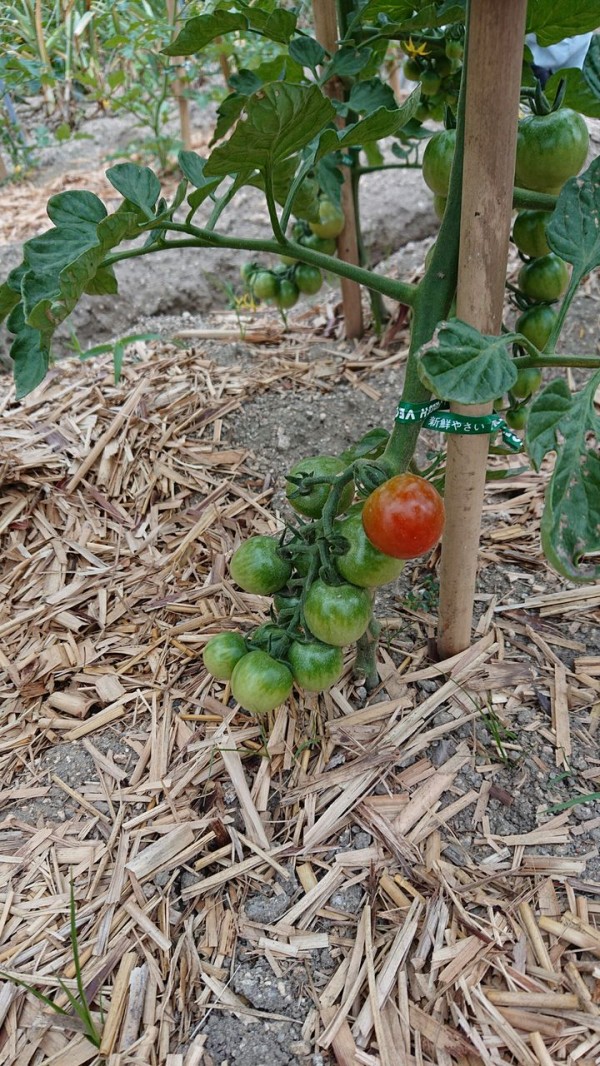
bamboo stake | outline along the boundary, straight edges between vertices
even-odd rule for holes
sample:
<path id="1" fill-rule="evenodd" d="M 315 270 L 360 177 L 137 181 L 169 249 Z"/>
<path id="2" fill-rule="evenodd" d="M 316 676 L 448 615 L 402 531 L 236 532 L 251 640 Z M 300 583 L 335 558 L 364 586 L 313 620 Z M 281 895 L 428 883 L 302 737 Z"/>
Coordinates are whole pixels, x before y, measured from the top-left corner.
<path id="1" fill-rule="evenodd" d="M 341 193 L 341 205 L 345 218 L 345 226 L 337 241 L 338 257 L 344 261 L 359 266 L 359 256 L 351 175 L 348 167 L 341 167 L 344 178 Z M 313 13 L 315 25 L 315 35 L 320 44 L 332 55 L 337 49 L 338 28 L 335 0 L 313 0 Z M 341 277 L 342 300 L 346 337 L 350 339 L 363 336 L 363 321 L 360 285 L 354 281 Z M 324 87 L 325 93 L 331 98 L 343 100 L 344 96 L 343 85 L 335 78 L 328 81 Z M 344 120 L 340 118 L 337 123 L 344 126 Z"/>
<path id="2" fill-rule="evenodd" d="M 8 176 L 8 170 L 1 154 L 0 155 L 0 183 L 6 180 Z"/>
<path id="3" fill-rule="evenodd" d="M 184 70 L 182 57 L 177 57 L 173 61 L 177 76 L 173 82 L 173 94 L 177 102 L 179 111 L 181 138 L 185 150 L 191 150 L 191 128 L 189 110 L 189 101 L 184 94 L 181 74 Z M 175 33 L 177 27 L 176 0 L 166 0 L 168 19 Z"/>
<path id="4" fill-rule="evenodd" d="M 457 317 L 486 333 L 499 334 L 501 324 L 511 216 L 526 0 L 506 0 L 501 6 L 486 0 L 472 0 L 467 44 L 465 138 L 457 310 Z M 489 437 L 456 435 L 448 438 L 446 483 L 446 522 L 441 561 L 438 647 L 441 657 L 449 657 L 470 644 L 480 528 Z M 451 405 L 454 411 L 470 415 L 490 414 L 492 404 L 482 405 Z"/>

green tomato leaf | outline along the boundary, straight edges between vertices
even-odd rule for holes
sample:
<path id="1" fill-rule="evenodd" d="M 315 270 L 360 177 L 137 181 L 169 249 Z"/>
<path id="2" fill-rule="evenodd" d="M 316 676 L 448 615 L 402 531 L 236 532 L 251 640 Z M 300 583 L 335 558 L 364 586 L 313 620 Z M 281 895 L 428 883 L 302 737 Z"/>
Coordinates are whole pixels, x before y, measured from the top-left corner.
<path id="1" fill-rule="evenodd" d="M 391 111 L 395 110 L 397 105 L 394 93 L 390 86 L 383 83 L 378 77 L 358 82 L 352 86 L 348 100 L 348 107 L 351 111 L 371 113 L 382 107 Z"/>
<path id="2" fill-rule="evenodd" d="M 437 3 L 420 3 L 416 0 L 368 0 L 351 24 L 350 31 L 359 23 L 372 22 L 380 23 L 382 17 L 394 23 L 393 27 L 386 26 L 386 30 L 407 30 L 433 28 L 457 22 L 465 21 L 466 16 L 464 0 L 443 0 Z"/>
<path id="3" fill-rule="evenodd" d="M 4 321 L 19 302 L 19 292 L 15 292 L 6 281 L 0 287 L 0 322 Z"/>
<path id="4" fill-rule="evenodd" d="M 106 208 L 100 199 L 93 193 L 82 190 L 71 190 L 53 196 L 49 199 L 46 210 L 49 217 L 55 226 L 68 225 L 81 225 L 95 227 L 107 214 Z"/>
<path id="5" fill-rule="evenodd" d="M 302 182 L 294 198 L 292 206 L 292 214 L 297 218 L 316 222 L 319 218 L 318 200 L 319 186 L 315 179 L 306 177 Z M 285 205 L 290 188 L 295 176 L 299 161 L 298 156 L 294 156 L 279 165 L 273 176 L 273 188 L 276 201 L 282 206 Z M 248 183 L 264 191 L 265 187 L 264 176 L 260 173 L 255 173 L 250 179 Z"/>
<path id="6" fill-rule="evenodd" d="M 465 404 L 477 404 L 486 403 L 509 391 L 517 377 L 517 372 L 509 352 L 509 346 L 515 338 L 516 334 L 504 334 L 500 337 L 484 335 L 474 328 L 458 319 L 452 319 L 440 325 L 431 344 L 424 347 L 419 362 L 419 375 L 424 384 L 440 399 Z"/>
<path id="7" fill-rule="evenodd" d="M 208 197 L 214 192 L 220 183 L 221 178 L 207 178 L 204 173 L 207 160 L 192 151 L 180 151 L 178 157 L 179 164 L 183 174 L 196 188 L 188 197 L 189 206 L 194 210 Z"/>
<path id="8" fill-rule="evenodd" d="M 118 285 L 114 270 L 110 265 L 97 269 L 93 277 L 86 284 L 84 288 L 84 292 L 89 295 L 118 295 Z"/>
<path id="9" fill-rule="evenodd" d="M 228 80 L 229 85 L 238 93 L 245 96 L 250 95 L 258 90 L 263 83 L 262 79 L 253 71 L 246 69 L 242 69 L 236 74 L 232 74 Z"/>
<path id="10" fill-rule="evenodd" d="M 240 121 L 228 141 L 213 151 L 206 164 L 205 173 L 210 176 L 225 175 L 255 168 L 276 167 L 311 141 L 333 118 L 335 113 L 332 105 L 317 86 L 304 86 L 278 82 L 265 86 L 248 100 L 244 121 Z"/>
<path id="11" fill-rule="evenodd" d="M 97 242 L 96 227 L 84 225 L 78 226 L 71 224 L 57 227 L 49 230 L 44 233 L 25 242 L 23 250 L 24 260 L 28 269 L 42 275 L 47 273 L 51 275 L 60 271 L 64 265 L 72 261 L 87 248 L 91 247 Z"/>
<path id="12" fill-rule="evenodd" d="M 327 57 L 325 49 L 321 46 L 319 42 L 310 37 L 296 37 L 291 40 L 289 46 L 289 52 L 292 58 L 303 68 L 308 68 L 317 78 L 317 68 L 323 64 Z"/>
<path id="13" fill-rule="evenodd" d="M 334 155 L 329 155 L 319 161 L 315 169 L 316 177 L 320 188 L 324 192 L 328 199 L 339 206 L 341 203 L 341 191 L 344 179 L 343 175 L 338 165 Z"/>
<path id="14" fill-rule="evenodd" d="M 551 382 L 532 402 L 526 432 L 526 444 L 534 466 L 538 469 L 544 456 L 550 451 L 556 452 L 555 466 L 547 489 L 541 527 L 542 546 L 550 563 L 559 573 L 573 581 L 596 581 L 600 575 L 600 566 L 581 563 L 585 556 L 600 551 L 600 420 L 594 406 L 595 393 L 600 386 L 600 372 L 596 372 L 582 391 L 572 395 L 563 379 Z"/>
<path id="15" fill-rule="evenodd" d="M 211 146 L 222 139 L 228 131 L 236 122 L 248 98 L 246 95 L 235 92 L 228 96 L 222 101 L 217 110 L 217 121 L 211 142 Z"/>
<path id="16" fill-rule="evenodd" d="M 161 190 L 159 179 L 150 168 L 131 163 L 120 163 L 106 171 L 106 176 L 115 189 L 127 200 L 141 209 L 147 218 L 153 218 L 155 206 Z"/>
<path id="17" fill-rule="evenodd" d="M 39 385 L 46 375 L 49 364 L 49 348 L 43 341 L 42 336 L 38 330 L 32 328 L 25 323 L 22 304 L 19 304 L 12 312 L 7 323 L 7 327 L 11 333 L 16 334 L 10 350 L 10 355 L 13 362 L 13 370 L 17 399 L 21 399 Z"/>
<path id="18" fill-rule="evenodd" d="M 221 10 L 214 13 L 193 17 L 186 22 L 177 36 L 162 52 L 168 56 L 183 56 L 196 54 L 202 50 L 217 37 L 239 30 L 247 30 L 247 19 L 240 13 L 225 11 Z"/>
<path id="19" fill-rule="evenodd" d="M 417 87 L 402 105 L 391 110 L 386 107 L 379 107 L 363 119 L 339 131 L 332 129 L 325 130 L 320 137 L 316 154 L 317 160 L 335 150 L 366 144 L 395 134 L 414 117 L 420 100 L 420 87 Z"/>
<path id="20" fill-rule="evenodd" d="M 596 158 L 582 175 L 569 179 L 561 191 L 547 228 L 547 237 L 550 248 L 573 266 L 572 286 L 577 284 L 581 278 L 600 265 L 600 158 Z"/>
<path id="21" fill-rule="evenodd" d="M 562 79 L 566 81 L 566 89 L 563 104 L 589 117 L 600 118 L 600 35 L 594 35 L 587 53 L 582 70 L 575 68 L 570 68 L 556 72 L 548 81 L 545 90 L 552 100 Z"/>
<path id="22" fill-rule="evenodd" d="M 322 78 L 323 82 L 335 77 L 345 78 L 354 77 L 367 66 L 371 58 L 371 50 L 367 48 L 358 49 L 353 47 L 342 47 L 334 53 L 323 73 Z"/>
<path id="23" fill-rule="evenodd" d="M 296 25 L 296 17 L 292 12 L 280 9 L 269 12 L 260 7 L 251 7 L 240 0 L 236 0 L 236 6 L 240 8 L 240 12 L 218 11 L 212 14 L 196 16 L 187 21 L 174 41 L 163 50 L 163 54 L 174 56 L 193 55 L 203 50 L 205 46 L 217 37 L 236 31 L 255 32 L 272 41 L 287 44 L 295 31 Z"/>
<path id="24" fill-rule="evenodd" d="M 594 31 L 598 27 L 599 15 L 597 0 L 528 0 L 526 33 L 535 33 L 539 45 L 543 47 L 549 46 L 569 37 Z"/>

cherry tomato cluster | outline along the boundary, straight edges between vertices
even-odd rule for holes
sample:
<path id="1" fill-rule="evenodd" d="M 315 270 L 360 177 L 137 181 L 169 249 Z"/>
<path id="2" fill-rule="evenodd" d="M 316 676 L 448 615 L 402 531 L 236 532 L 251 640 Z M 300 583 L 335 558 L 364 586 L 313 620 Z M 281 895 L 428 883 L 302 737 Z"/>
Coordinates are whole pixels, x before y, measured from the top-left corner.
<path id="1" fill-rule="evenodd" d="M 282 311 L 288 310 L 296 304 L 301 294 L 314 295 L 320 290 L 323 280 L 321 272 L 317 267 L 303 263 L 291 257 L 283 255 L 279 266 L 272 269 L 264 267 L 256 262 L 245 263 L 241 268 L 242 279 L 256 302 L 263 301 L 275 305 Z M 320 195 L 318 203 L 319 220 L 311 223 L 300 221 L 294 222 L 291 229 L 292 238 L 298 243 L 313 250 L 332 255 L 336 253 L 336 238 L 342 232 L 345 222 L 343 210 L 326 197 Z"/>
<path id="2" fill-rule="evenodd" d="M 420 46 L 411 41 L 401 46 L 407 55 L 403 68 L 404 75 L 408 80 L 421 83 L 421 100 L 415 117 L 422 122 L 430 119 L 443 122 L 446 106 L 455 111 L 458 100 L 464 45 L 463 40 L 459 38 L 445 39 L 441 37 L 436 41 L 429 39 Z"/>
<path id="3" fill-rule="evenodd" d="M 261 716 L 278 707 L 291 693 L 293 685 L 310 692 L 322 692 L 336 683 L 344 670 L 344 648 L 362 638 L 372 623 L 373 590 L 398 578 L 406 560 L 426 553 L 438 542 L 444 526 L 444 501 L 432 484 L 419 476 L 404 473 L 388 480 L 382 468 L 366 460 L 351 461 L 332 455 L 322 455 L 298 461 L 287 474 L 286 497 L 296 516 L 280 537 L 253 535 L 234 552 L 230 564 L 231 578 L 247 593 L 272 597 L 271 620 L 245 636 L 236 632 L 223 632 L 209 639 L 203 654 L 205 668 L 217 679 L 230 682 L 232 696 L 245 710 Z M 357 488 L 367 499 L 354 502 Z"/>

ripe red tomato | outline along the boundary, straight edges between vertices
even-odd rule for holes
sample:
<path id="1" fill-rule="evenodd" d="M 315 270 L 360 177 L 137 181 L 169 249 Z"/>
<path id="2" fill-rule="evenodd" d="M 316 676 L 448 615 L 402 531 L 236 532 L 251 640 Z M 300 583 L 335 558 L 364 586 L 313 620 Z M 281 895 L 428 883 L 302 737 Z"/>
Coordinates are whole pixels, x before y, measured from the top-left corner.
<path id="1" fill-rule="evenodd" d="M 363 509 L 363 525 L 368 538 L 378 549 L 388 555 L 401 559 L 415 558 L 426 553 L 438 543 L 443 532 L 445 516 L 443 500 L 436 488 L 424 478 L 408 473 L 403 473 L 392 478 L 377 488 L 366 500 Z"/>

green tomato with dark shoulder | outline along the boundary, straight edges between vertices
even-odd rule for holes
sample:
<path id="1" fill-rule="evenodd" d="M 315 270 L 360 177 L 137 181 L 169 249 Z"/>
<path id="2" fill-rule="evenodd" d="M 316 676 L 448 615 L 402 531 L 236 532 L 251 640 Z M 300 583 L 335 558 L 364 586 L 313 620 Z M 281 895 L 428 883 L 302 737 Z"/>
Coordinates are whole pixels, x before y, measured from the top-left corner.
<path id="1" fill-rule="evenodd" d="M 517 320 L 515 326 L 516 331 L 520 333 L 540 351 L 544 349 L 550 338 L 557 320 L 557 315 L 552 306 L 541 304 L 525 311 Z"/>
<path id="2" fill-rule="evenodd" d="M 277 540 L 273 537 L 259 535 L 250 538 L 241 545 L 232 556 L 230 563 L 230 573 L 235 583 L 246 592 L 259 595 L 270 595 L 284 587 L 291 576 L 292 564 L 279 553 Z"/>
<path id="3" fill-rule="evenodd" d="M 310 692 L 320 692 L 328 689 L 338 681 L 343 671 L 343 653 L 341 648 L 315 641 L 304 643 L 295 640 L 291 645 L 288 652 L 288 658 L 294 679 L 298 687 Z"/>
<path id="4" fill-rule="evenodd" d="M 288 667 L 262 650 L 253 650 L 243 657 L 234 668 L 231 679 L 231 689 L 234 699 L 246 710 L 258 715 L 265 715 L 282 704 L 289 696 L 292 690 L 293 682 L 292 674 Z"/>
<path id="5" fill-rule="evenodd" d="M 335 557 L 336 568 L 342 577 L 350 583 L 365 588 L 372 588 L 387 584 L 397 579 L 404 568 L 404 561 L 387 555 L 377 549 L 369 540 L 364 530 L 361 514 L 353 514 L 335 524 L 335 533 L 341 535 L 348 543 L 348 548 L 343 554 Z"/>
<path id="6" fill-rule="evenodd" d="M 546 227 L 550 217 L 549 212 L 533 210 L 522 210 L 517 216 L 513 225 L 513 240 L 518 249 L 526 256 L 534 258 L 548 255 L 551 250 L 547 242 Z"/>
<path id="7" fill-rule="evenodd" d="M 314 295 L 320 290 L 323 280 L 321 272 L 319 268 L 306 264 L 299 264 L 294 271 L 294 281 L 301 293 L 308 295 Z"/>
<path id="8" fill-rule="evenodd" d="M 585 162 L 589 146 L 589 134 L 585 120 L 578 112 L 566 107 L 562 107 L 545 115 L 531 115 L 519 121 L 516 154 L 515 183 L 518 187 L 548 193 L 557 194 L 568 179 L 578 174 Z"/>
<path id="9" fill-rule="evenodd" d="M 276 274 L 268 270 L 260 270 L 252 276 L 250 283 L 253 294 L 259 299 L 264 300 L 271 299 L 277 296 L 280 288 L 280 282 Z"/>
<path id="10" fill-rule="evenodd" d="M 207 643 L 203 652 L 203 663 L 208 672 L 218 680 L 229 680 L 237 663 L 248 653 L 245 641 L 241 634 L 233 632 L 223 632 L 212 637 Z"/>
<path id="11" fill-rule="evenodd" d="M 542 379 L 542 374 L 540 369 L 532 367 L 533 368 L 525 368 L 518 371 L 517 380 L 511 388 L 511 392 L 514 397 L 519 400 L 526 400 L 539 390 Z"/>
<path id="12" fill-rule="evenodd" d="M 337 244 L 335 238 L 322 238 L 311 232 L 311 234 L 304 236 L 300 243 L 311 250 L 320 252 L 329 255 L 334 255 L 337 249 Z"/>
<path id="13" fill-rule="evenodd" d="M 544 302 L 552 302 L 558 300 L 563 295 L 567 288 L 569 280 L 569 272 L 566 262 L 553 252 L 545 256 L 531 260 L 522 267 L 518 276 L 518 287 L 521 292 L 532 299 Z"/>
<path id="14" fill-rule="evenodd" d="M 447 197 L 449 188 L 450 176 L 456 145 L 456 130 L 445 130 L 434 134 L 429 140 L 423 155 L 422 167 L 423 179 L 432 192 L 441 197 Z"/>
<path id="15" fill-rule="evenodd" d="M 319 579 L 311 585 L 305 600 L 304 615 L 307 626 L 314 637 L 326 644 L 342 647 L 358 640 L 367 630 L 372 614 L 371 597 L 366 590 L 351 584 L 329 585 Z"/>
<path id="16" fill-rule="evenodd" d="M 288 480 L 286 484 L 286 495 L 291 506 L 298 513 L 311 518 L 319 518 L 331 491 L 331 485 L 326 483 L 313 485 L 303 491 L 302 486 Z M 334 456 L 322 455 L 302 459 L 291 468 L 288 476 L 304 478 L 331 478 L 345 470 L 346 464 L 343 460 Z M 354 485 L 352 481 L 345 486 L 341 495 L 337 513 L 341 513 L 346 510 L 352 501 L 354 494 Z"/>
<path id="17" fill-rule="evenodd" d="M 521 430 L 525 428 L 528 418 L 528 409 L 525 407 L 518 407 L 516 408 L 510 408 L 505 414 L 505 420 L 510 428 L 516 430 Z"/>
<path id="18" fill-rule="evenodd" d="M 296 284 L 288 278 L 284 278 L 280 281 L 278 291 L 274 298 L 278 307 L 285 310 L 289 309 L 297 303 L 299 296 L 299 290 Z"/>

